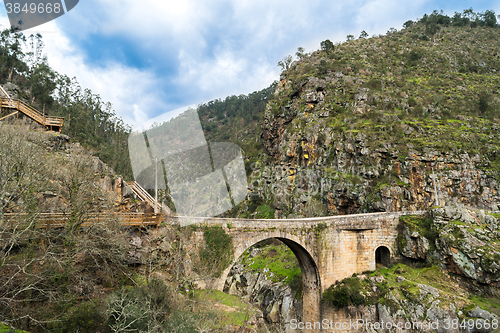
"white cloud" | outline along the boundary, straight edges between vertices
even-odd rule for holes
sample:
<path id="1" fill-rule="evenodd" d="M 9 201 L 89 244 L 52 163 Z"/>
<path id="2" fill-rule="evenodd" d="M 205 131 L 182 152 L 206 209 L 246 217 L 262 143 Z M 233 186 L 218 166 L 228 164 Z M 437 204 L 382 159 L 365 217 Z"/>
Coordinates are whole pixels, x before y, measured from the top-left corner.
<path id="1" fill-rule="evenodd" d="M 162 109 L 164 105 L 159 92 L 155 89 L 155 83 L 156 79 L 153 73 L 148 72 L 124 66 L 120 64 L 111 62 L 102 68 L 98 67 L 92 67 L 86 64 L 83 59 L 71 46 L 70 42 L 61 34 L 55 34 L 54 38 L 50 37 L 45 39 L 47 47 L 50 51 L 49 64 L 56 70 L 61 73 L 65 73 L 69 76 L 76 76 L 79 82 L 84 88 L 89 87 L 95 94 L 99 94 L 103 100 L 112 102 L 114 108 L 118 115 L 122 117 L 124 122 L 134 126 L 138 123 L 144 121 L 144 117 L 151 117 L 155 110 Z"/>
<path id="2" fill-rule="evenodd" d="M 107 101 L 112 102 L 118 115 L 122 116 L 125 122 L 133 125 L 172 109 L 229 95 L 247 93 L 264 88 L 279 77 L 278 61 L 301 46 L 308 52 L 318 49 L 321 40 L 344 41 L 347 34 L 358 35 L 364 29 L 371 35 L 385 33 L 391 26 L 399 29 L 406 20 L 416 18 L 429 11 L 429 6 L 440 6 L 430 0 L 404 2 L 393 0 L 341 0 L 337 1 L 265 0 L 190 0 L 178 1 L 88 0 L 82 1 L 71 12 L 56 20 L 39 27 L 44 37 L 49 62 L 58 72 L 77 77 L 83 87 L 88 87 Z M 135 66 L 134 59 L 126 64 L 119 57 L 92 59 L 94 54 L 114 54 L 106 44 L 86 51 L 78 48 L 96 35 L 133 44 L 135 53 L 149 61 Z M 5 16 L 0 18 L 0 24 L 9 25 Z"/>
<path id="3" fill-rule="evenodd" d="M 356 24 L 359 31 L 356 32 L 356 38 L 362 30 L 368 31 L 369 35 L 378 34 L 385 34 L 391 27 L 401 31 L 402 27 L 402 24 L 407 21 L 416 19 L 420 15 L 419 11 L 422 11 L 422 9 L 428 0 L 419 0 L 408 2 L 403 2 L 395 0 L 375 0 L 371 1 L 368 1 L 360 7 L 356 17 Z"/>

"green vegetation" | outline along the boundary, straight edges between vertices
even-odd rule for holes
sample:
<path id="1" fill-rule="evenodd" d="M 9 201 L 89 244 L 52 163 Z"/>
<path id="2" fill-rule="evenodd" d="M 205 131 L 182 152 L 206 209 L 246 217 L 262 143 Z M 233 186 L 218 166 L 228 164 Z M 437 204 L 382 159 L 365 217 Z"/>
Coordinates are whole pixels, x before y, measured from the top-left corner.
<path id="1" fill-rule="evenodd" d="M 407 226 L 410 232 L 411 233 L 415 231 L 419 232 L 419 234 L 423 236 L 430 242 L 431 246 L 434 246 L 436 240 L 439 236 L 438 230 L 436 228 L 433 223 L 432 217 L 428 216 L 416 215 L 406 215 L 401 217 L 400 218 L 400 222 Z"/>
<path id="2" fill-rule="evenodd" d="M 500 156 L 500 138 L 497 134 L 500 102 L 495 96 L 500 82 L 500 66 L 497 58 L 500 29 L 492 11 L 479 13 L 467 10 L 450 18 L 441 12 L 434 12 L 415 22 L 409 20 L 401 31 L 393 29 L 384 36 L 353 39 L 329 49 L 326 39 L 320 49 L 305 55 L 293 62 L 282 72 L 275 96 L 270 97 L 262 122 L 265 151 L 260 158 L 267 172 L 255 171 L 251 176 L 257 183 L 264 202 L 272 202 L 279 215 L 315 216 L 299 200 L 314 191 L 308 187 L 313 180 L 321 181 L 323 189 L 318 195 L 320 204 L 326 207 L 324 215 L 387 210 L 389 204 L 381 198 L 388 194 L 403 210 L 415 204 L 416 199 L 407 193 L 417 179 L 409 177 L 409 163 L 414 157 L 429 154 L 460 160 L 464 153 L 479 158 L 474 164 L 486 177 L 499 180 Z M 466 195 L 455 182 L 449 196 L 463 196 L 472 205 L 480 204 L 483 191 L 478 186 L 477 193 Z M 274 167 L 294 168 L 296 172 L 287 182 Z M 284 199 L 274 200 L 272 191 L 265 191 L 276 186 L 286 187 Z M 449 170 L 435 165 L 436 172 L 443 176 L 451 176 L 457 167 L 448 162 Z M 333 191 L 344 193 L 349 199 L 327 198 Z M 430 167 L 419 161 L 416 172 Z M 263 181 L 263 177 L 270 177 L 271 183 L 268 187 Z"/>
<path id="3" fill-rule="evenodd" d="M 214 277 L 219 277 L 222 273 L 232 262 L 232 257 L 233 249 L 232 238 L 230 235 L 226 234 L 223 228 L 219 226 L 204 227 L 204 238 L 206 246 L 200 250 L 199 254 L 201 262 L 207 269 L 211 269 L 214 273 Z"/>
<path id="4" fill-rule="evenodd" d="M 209 308 L 214 309 L 213 304 L 220 304 L 225 305 L 218 312 L 219 317 L 217 321 L 219 327 L 224 327 L 227 325 L 232 325 L 243 326 L 250 318 L 255 310 L 247 303 L 241 300 L 241 298 L 237 296 L 231 295 L 215 290 L 196 290 L 194 299 L 198 302 L 205 305 Z"/>
<path id="5" fill-rule="evenodd" d="M 13 329 L 10 327 L 2 323 L 0 323 L 0 333 L 29 333 L 26 331 Z"/>
<path id="6" fill-rule="evenodd" d="M 271 207 L 267 205 L 260 205 L 256 210 L 255 218 L 258 219 L 274 219 L 274 209 Z"/>
<path id="7" fill-rule="evenodd" d="M 248 249 L 241 257 L 241 262 L 245 265 L 246 269 L 254 271 L 263 272 L 266 268 L 266 276 L 273 281 L 287 283 L 297 288 L 302 284 L 300 283 L 302 274 L 296 258 L 292 251 L 286 245 L 279 242 L 272 242 L 266 245 L 266 241 L 262 243 L 259 243 Z M 257 248 L 262 251 L 254 257 L 250 255 L 253 249 Z"/>
<path id="8" fill-rule="evenodd" d="M 259 122 L 269 100 L 272 96 L 276 87 L 275 82 L 268 87 L 262 90 L 251 93 L 247 95 L 231 96 L 227 97 L 223 100 L 218 99 L 199 105 L 198 110 L 202 126 L 207 140 L 211 142 L 233 142 L 242 148 L 245 157 L 248 163 L 255 162 L 257 154 L 262 151 L 262 145 L 259 139 L 260 133 Z"/>
<path id="9" fill-rule="evenodd" d="M 466 11 L 451 18 L 437 11 L 416 22 L 407 21 L 402 31 L 392 30 L 384 37 L 354 39 L 336 46 L 328 40 L 321 43 L 321 49 L 308 55 L 299 50 L 299 62 L 287 57 L 281 63 L 284 69 L 280 83 L 246 96 L 233 96 L 201 105 L 199 109 L 203 128 L 209 141 L 230 141 L 243 147 L 247 174 L 252 174 L 255 190 L 248 199 L 229 214 L 268 219 L 278 214 L 295 214 L 301 204 L 312 217 L 329 213 L 353 213 L 358 206 L 367 211 L 380 209 L 381 193 L 410 187 L 399 170 L 412 156 L 431 148 L 453 156 L 467 153 L 481 156 L 476 165 L 490 177 L 500 179 L 500 141 L 497 112 L 500 107 L 497 91 L 500 84 L 498 54 L 499 29 L 493 12 L 477 13 Z M 127 232 L 110 223 L 103 223 L 84 230 L 77 227 L 86 211 L 106 201 L 95 193 L 89 202 L 83 183 L 96 184 L 82 176 L 95 175 L 86 168 L 64 176 L 56 162 L 52 170 L 64 184 L 65 201 L 76 209 L 67 213 L 75 222 L 73 227 L 56 231 L 36 229 L 38 206 L 36 193 L 43 193 L 35 182 L 46 178 L 39 166 L 39 141 L 35 134 L 26 134 L 27 148 L 22 150 L 4 143 L 17 141 L 3 128 L 2 149 L 8 146 L 2 178 L 2 201 L 2 209 L 28 211 L 25 229 L 0 228 L 0 274 L 6 282 L 0 291 L 0 316 L 19 327 L 26 312 L 39 323 L 30 326 L 35 330 L 95 332 L 122 331 L 126 325 L 138 331 L 146 329 L 187 332 L 222 330 L 228 325 L 244 326 L 253 310 L 237 298 L 215 291 L 194 291 L 188 272 L 186 242 L 195 228 L 175 229 L 158 241 L 163 247 L 145 255 L 144 262 L 131 263 L 126 256 L 131 250 Z M 124 176 L 131 177 L 126 147 L 129 128 L 117 118 L 111 106 L 73 80 L 55 73 L 44 60 L 21 54 L 19 46 L 24 40 L 22 34 L 4 30 L 0 44 L 0 81 L 9 80 L 21 87 L 20 96 L 48 114 L 66 117 L 65 133 L 96 151 L 97 155 Z M 467 309 L 476 305 L 499 314 L 499 299 L 484 293 L 480 296 L 461 288 L 458 278 L 435 266 L 418 269 L 399 264 L 345 279 L 325 290 L 321 301 L 335 307 L 379 303 L 395 309 L 403 305 L 392 299 L 428 304 L 430 298 L 418 284 L 424 284 L 438 289 L 440 307 L 459 299 Z M 243 269 L 261 272 L 274 282 L 287 283 L 299 297 L 302 291 L 302 275 L 296 258 L 287 246 L 269 240 L 252 247 L 242 255 Z M 222 227 L 203 227 L 205 244 L 198 257 L 190 256 L 194 270 L 204 270 L 207 275 L 219 276 L 231 263 L 233 248 L 232 240 Z M 427 238 L 432 247 L 442 231 L 444 239 L 460 250 L 469 232 L 484 231 L 485 226 L 451 220 L 438 230 L 428 216 L 403 216 L 401 224 Z M 279 164 L 279 154 L 285 154 L 282 165 L 293 165 L 281 178 L 290 181 L 290 200 L 279 208 L 272 195 L 262 198 L 258 188 L 270 176 L 251 172 Z M 303 201 L 297 188 L 313 185 L 300 182 L 298 168 L 307 166 L 325 182 L 328 192 L 316 194 Z M 497 273 L 499 241 L 493 241 L 478 248 L 485 272 Z M 366 153 L 359 152 L 347 144 L 337 148 L 339 142 L 366 142 Z M 330 193 L 342 193 L 343 204 L 330 211 L 334 198 Z M 273 136 L 262 135 L 261 124 L 266 135 L 273 130 L 286 146 L 280 146 Z M 363 155 L 360 165 L 348 165 L 359 154 Z M 338 150 L 350 157 L 342 161 L 333 152 Z M 310 232 L 320 234 L 325 225 L 321 224 Z M 261 138 L 269 138 L 265 154 Z M 374 167 L 378 162 L 386 173 L 380 173 Z M 367 197 L 367 204 L 356 202 L 359 197 Z M 167 281 L 153 279 L 155 272 Z M 316 81 L 313 91 L 304 92 Z M 427 177 L 431 171 L 425 169 L 422 176 Z M 39 45 L 42 37 L 34 36 Z M 2 325 L 0 332 L 9 329 Z"/>
<path id="10" fill-rule="evenodd" d="M 396 280 L 397 276 L 401 276 L 405 278 L 406 283 L 401 285 L 406 289 L 413 287 L 420 283 L 434 287 L 448 293 L 453 294 L 456 289 L 450 284 L 450 278 L 447 272 L 438 266 L 434 266 L 422 268 L 415 268 L 402 264 L 398 264 L 387 268 L 379 268 L 375 271 L 372 272 L 368 275 L 372 277 L 379 276 L 383 276 L 385 280 L 390 287 L 398 286 L 400 284 Z"/>
<path id="11" fill-rule="evenodd" d="M 158 280 L 153 280 L 149 283 L 118 289 L 106 298 L 102 305 L 95 301 L 82 303 L 68 310 L 61 321 L 50 325 L 50 332 L 123 332 L 128 331 L 137 332 L 150 330 L 168 332 L 199 332 L 199 328 L 203 327 L 208 330 L 221 330 L 227 325 L 244 326 L 254 311 L 248 304 L 243 302 L 236 296 L 231 296 L 215 290 L 197 290 L 192 299 L 182 298 L 163 282 Z"/>
<path id="12" fill-rule="evenodd" d="M 387 268 L 379 268 L 367 275 L 355 276 L 343 280 L 331 286 L 323 293 L 322 302 L 337 308 L 343 308 L 350 305 L 379 303 L 389 307 L 392 313 L 404 308 L 408 301 L 418 304 L 427 305 L 438 300 L 441 307 L 446 307 L 449 303 L 463 304 L 464 310 L 473 308 L 477 305 L 481 308 L 500 315 L 500 302 L 496 296 L 484 293 L 480 296 L 460 286 L 461 282 L 449 275 L 449 273 L 438 266 L 434 266 L 423 268 L 413 268 L 400 263 Z M 425 286 L 433 287 L 435 291 L 439 293 L 438 297 L 429 297 Z M 398 277 L 403 280 L 396 281 Z"/>
<path id="13" fill-rule="evenodd" d="M 339 308 L 343 308 L 352 305 L 356 306 L 365 304 L 365 296 L 361 293 L 362 287 L 362 282 L 356 277 L 351 277 L 343 280 L 339 283 L 331 286 L 323 293 L 321 301 L 329 305 Z"/>
<path id="14" fill-rule="evenodd" d="M 473 309 L 476 305 L 483 309 L 500 316 L 500 300 L 498 297 L 488 296 L 484 296 L 472 295 L 468 297 L 471 303 L 470 307 Z"/>

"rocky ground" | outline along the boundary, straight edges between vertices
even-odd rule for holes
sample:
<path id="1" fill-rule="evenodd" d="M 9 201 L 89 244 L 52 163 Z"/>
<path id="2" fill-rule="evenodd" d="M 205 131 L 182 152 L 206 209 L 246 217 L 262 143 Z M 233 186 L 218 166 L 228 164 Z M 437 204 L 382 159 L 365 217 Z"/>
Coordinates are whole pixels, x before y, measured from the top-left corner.
<path id="1" fill-rule="evenodd" d="M 286 327 L 286 323 L 295 318 L 301 318 L 302 311 L 301 290 L 301 273 L 296 259 L 287 246 L 277 241 L 267 245 L 257 244 L 246 251 L 234 266 L 228 276 L 224 290 L 231 295 L 236 295 L 251 303 L 262 311 L 262 317 L 272 331 L 283 331 Z"/>

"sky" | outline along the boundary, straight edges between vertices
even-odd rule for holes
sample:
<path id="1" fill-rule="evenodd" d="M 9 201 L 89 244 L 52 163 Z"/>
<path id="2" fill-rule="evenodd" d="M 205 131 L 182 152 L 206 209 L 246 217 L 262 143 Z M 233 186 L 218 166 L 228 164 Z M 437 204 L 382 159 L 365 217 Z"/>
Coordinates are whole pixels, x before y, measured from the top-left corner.
<path id="1" fill-rule="evenodd" d="M 401 29 L 404 22 L 417 19 L 438 9 L 449 15 L 472 7 L 476 13 L 490 9 L 500 14 L 500 1 L 362 0 L 285 0 L 229 0 L 225 1 L 207 0 L 158 1 L 150 0 L 82 0 L 71 11 L 52 21 L 24 31 L 26 35 L 41 33 L 45 44 L 44 52 L 51 67 L 58 72 L 78 79 L 82 87 L 90 89 L 104 100 L 112 103 L 116 114 L 136 130 L 152 119 L 173 110 L 177 110 L 233 95 L 247 94 L 267 87 L 274 81 L 279 79 L 280 69 L 276 64 L 287 55 L 294 55 L 298 47 L 303 47 L 307 53 L 319 49 L 321 41 L 329 39 L 333 42 L 343 42 L 350 33 L 356 37 L 364 30 L 371 36 L 385 33 L 391 28 Z M 10 28 L 4 4 L 0 8 L 0 29 Z"/>

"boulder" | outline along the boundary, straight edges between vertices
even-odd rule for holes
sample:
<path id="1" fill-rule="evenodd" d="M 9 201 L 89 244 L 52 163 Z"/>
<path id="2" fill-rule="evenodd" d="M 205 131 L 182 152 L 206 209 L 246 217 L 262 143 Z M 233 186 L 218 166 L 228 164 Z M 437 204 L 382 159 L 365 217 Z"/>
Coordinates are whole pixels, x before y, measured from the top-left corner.
<path id="1" fill-rule="evenodd" d="M 418 231 L 410 231 L 408 227 L 405 224 L 403 231 L 404 242 L 402 243 L 403 245 L 400 250 L 402 255 L 409 258 L 426 260 L 426 259 L 430 249 L 430 244 L 428 240 L 424 237 L 420 235 Z"/>
<path id="2" fill-rule="evenodd" d="M 135 198 L 135 194 L 131 187 L 129 186 L 125 183 L 122 183 L 125 185 L 122 188 L 122 197 L 125 198 Z"/>

